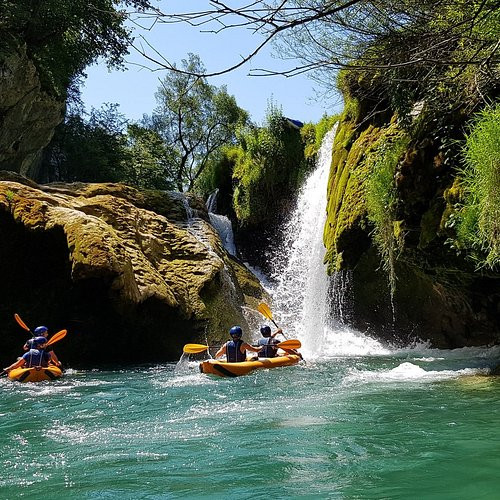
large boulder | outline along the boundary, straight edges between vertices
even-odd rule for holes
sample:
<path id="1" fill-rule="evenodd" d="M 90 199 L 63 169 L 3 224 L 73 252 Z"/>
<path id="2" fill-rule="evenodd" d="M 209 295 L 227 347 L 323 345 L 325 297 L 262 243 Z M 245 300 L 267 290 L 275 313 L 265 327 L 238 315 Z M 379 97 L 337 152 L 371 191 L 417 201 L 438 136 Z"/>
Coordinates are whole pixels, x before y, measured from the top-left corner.
<path id="1" fill-rule="evenodd" d="M 71 364 L 87 364 L 147 362 L 177 359 L 185 342 L 223 339 L 227 330 L 234 323 L 247 327 L 242 307 L 248 305 L 255 308 L 263 293 L 258 280 L 239 262 L 228 255 L 210 224 L 203 204 L 194 198 L 189 199 L 178 193 L 141 190 L 118 184 L 62 184 L 38 185 L 14 173 L 0 172 L 0 273 L 2 280 L 0 291 L 0 312 L 3 319 L 5 348 L 1 352 L 10 359 L 19 351 L 23 338 L 12 316 L 16 311 L 32 329 L 38 324 L 47 324 L 53 332 L 66 327 L 70 333 L 57 347 L 58 355 Z"/>

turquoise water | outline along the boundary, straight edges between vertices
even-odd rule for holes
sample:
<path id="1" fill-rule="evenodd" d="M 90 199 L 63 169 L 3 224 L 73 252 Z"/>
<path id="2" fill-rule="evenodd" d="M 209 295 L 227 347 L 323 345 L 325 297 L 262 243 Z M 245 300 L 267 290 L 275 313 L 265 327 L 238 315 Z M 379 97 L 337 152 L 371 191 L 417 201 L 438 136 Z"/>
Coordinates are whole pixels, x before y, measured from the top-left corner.
<path id="1" fill-rule="evenodd" d="M 69 371 L 61 381 L 24 385 L 0 379 L 0 498 L 43 498 L 58 499 L 135 498 L 381 498 L 492 499 L 500 497 L 500 378 L 483 376 L 498 357 L 498 350 L 465 349 L 454 351 L 394 352 L 388 355 L 331 358 L 305 365 L 258 372 L 236 379 L 218 379 L 199 374 L 195 364 L 178 374 L 171 365 L 112 371 Z"/>

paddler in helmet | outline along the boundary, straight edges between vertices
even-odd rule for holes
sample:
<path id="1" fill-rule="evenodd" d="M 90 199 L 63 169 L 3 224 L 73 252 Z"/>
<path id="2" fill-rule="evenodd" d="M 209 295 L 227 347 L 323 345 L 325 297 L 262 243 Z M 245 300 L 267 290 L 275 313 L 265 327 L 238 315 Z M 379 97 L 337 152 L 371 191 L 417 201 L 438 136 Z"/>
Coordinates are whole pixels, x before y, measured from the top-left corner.
<path id="1" fill-rule="evenodd" d="M 43 337 L 47 340 L 49 332 L 47 327 L 42 325 L 35 328 L 34 333 L 35 337 Z M 48 346 L 45 350 L 51 353 L 51 361 L 58 366 L 62 366 L 57 356 L 53 350 L 52 346 Z M 23 347 L 24 350 L 27 351 L 33 348 L 33 344 L 34 338 L 27 340 Z"/>
<path id="2" fill-rule="evenodd" d="M 274 338 L 277 334 L 282 334 L 282 329 L 278 329 L 272 334 L 271 329 L 268 325 L 262 325 L 260 330 L 262 337 L 258 341 L 258 345 L 261 349 L 258 354 L 259 357 L 266 358 L 272 358 L 277 356 L 278 347 L 275 346 L 280 342 Z"/>
<path id="3" fill-rule="evenodd" d="M 243 332 L 240 326 L 233 326 L 229 331 L 229 335 L 231 336 L 232 340 L 225 343 L 218 351 L 215 355 L 215 358 L 222 357 L 225 353 L 227 362 L 241 362 L 246 361 L 246 351 L 259 352 L 262 347 L 254 347 L 245 342 L 241 339 Z"/>
<path id="4" fill-rule="evenodd" d="M 3 370 L 8 373 L 11 369 L 19 368 L 28 368 L 40 366 L 47 367 L 52 359 L 52 353 L 44 351 L 47 340 L 43 335 L 32 339 L 32 348 L 27 352 L 17 361 Z"/>

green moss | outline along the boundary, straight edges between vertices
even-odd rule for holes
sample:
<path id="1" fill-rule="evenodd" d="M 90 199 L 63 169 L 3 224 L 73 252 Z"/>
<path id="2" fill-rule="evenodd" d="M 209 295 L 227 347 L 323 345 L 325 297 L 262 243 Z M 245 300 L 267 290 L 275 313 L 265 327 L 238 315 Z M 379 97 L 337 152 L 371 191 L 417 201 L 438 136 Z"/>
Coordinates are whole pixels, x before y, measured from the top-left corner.
<path id="1" fill-rule="evenodd" d="M 327 221 L 324 232 L 324 241 L 327 251 L 325 259 L 330 273 L 354 265 L 366 245 L 368 220 L 377 228 L 377 222 L 388 213 L 392 213 L 383 207 L 388 204 L 387 197 L 393 201 L 394 171 L 397 161 L 408 143 L 408 139 L 404 132 L 398 128 L 397 121 L 393 120 L 387 127 L 381 128 L 368 124 L 364 130 L 359 130 L 350 112 L 344 112 L 338 127 L 333 149 L 327 196 Z M 396 241 L 402 239 L 403 225 L 393 221 L 393 214 L 385 219 L 384 240 Z M 369 206 L 367 189 L 375 177 L 374 172 L 380 172 L 381 158 L 391 167 L 384 172 L 379 192 L 373 196 Z M 380 199 L 380 204 L 376 203 L 377 195 Z M 397 153 L 391 152 L 396 147 Z"/>
<path id="2" fill-rule="evenodd" d="M 240 147 L 233 173 L 234 194 L 233 199 L 233 207 L 241 227 L 249 227 L 274 220 L 286 202 L 292 198 L 301 184 L 310 164 L 306 160 L 304 154 L 304 145 L 300 132 L 288 126 L 280 111 L 272 108 L 268 112 L 267 123 L 265 127 L 247 129 L 240 137 Z"/>
<path id="3" fill-rule="evenodd" d="M 422 217 L 420 227 L 420 235 L 418 247 L 424 249 L 437 237 L 440 230 L 443 211 L 443 204 L 438 200 L 426 211 Z"/>

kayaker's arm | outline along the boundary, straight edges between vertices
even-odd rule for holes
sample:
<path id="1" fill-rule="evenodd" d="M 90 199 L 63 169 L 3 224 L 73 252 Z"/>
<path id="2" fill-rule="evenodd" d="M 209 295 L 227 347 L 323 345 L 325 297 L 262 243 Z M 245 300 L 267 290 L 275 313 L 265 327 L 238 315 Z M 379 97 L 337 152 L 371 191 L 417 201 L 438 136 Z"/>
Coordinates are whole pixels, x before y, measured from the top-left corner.
<path id="1" fill-rule="evenodd" d="M 221 357 L 222 355 L 226 354 L 226 344 L 224 344 L 217 352 L 215 355 L 215 358 Z"/>
<path id="2" fill-rule="evenodd" d="M 251 344 L 243 343 L 242 344 L 240 349 L 244 354 L 244 350 L 249 350 L 253 352 L 258 352 L 262 350 L 262 346 L 255 347 L 250 345 Z"/>
<path id="3" fill-rule="evenodd" d="M 48 360 L 57 366 L 61 366 L 61 365 L 60 361 L 59 361 L 57 356 L 54 351 L 49 351 L 48 354 L 50 354 L 50 360 Z"/>
<path id="4" fill-rule="evenodd" d="M 276 335 L 281 334 L 282 334 L 282 330 L 283 329 L 279 328 L 271 335 L 271 338 L 274 338 Z"/>
<path id="5" fill-rule="evenodd" d="M 22 358 L 21 358 L 8 367 L 4 368 L 5 373 L 6 372 L 10 372 L 9 371 L 16 368 L 21 367 L 25 364 L 25 360 Z"/>

